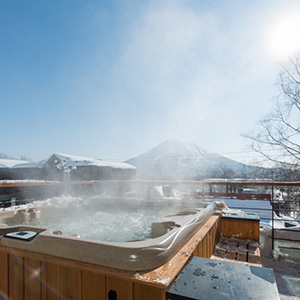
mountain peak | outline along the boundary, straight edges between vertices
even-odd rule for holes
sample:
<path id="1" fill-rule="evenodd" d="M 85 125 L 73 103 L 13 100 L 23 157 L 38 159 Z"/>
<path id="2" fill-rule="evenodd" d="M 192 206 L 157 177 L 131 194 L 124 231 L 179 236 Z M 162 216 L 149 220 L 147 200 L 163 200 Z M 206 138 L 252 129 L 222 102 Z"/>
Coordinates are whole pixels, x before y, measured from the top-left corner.
<path id="1" fill-rule="evenodd" d="M 137 176 L 141 178 L 172 179 L 194 178 L 204 176 L 210 176 L 214 171 L 226 168 L 236 171 L 241 170 L 244 166 L 243 164 L 217 154 L 200 147 L 193 143 L 182 139 L 168 139 L 147 152 L 137 157 L 131 159 L 126 162 L 136 167 Z"/>
<path id="2" fill-rule="evenodd" d="M 142 155 L 141 156 L 155 157 L 156 158 L 160 157 L 165 157 L 165 158 L 169 157 L 174 158 L 176 157 L 181 158 L 186 158 L 184 159 L 195 157 L 208 155 L 209 151 L 203 148 L 198 147 L 196 144 L 180 139 L 170 139 L 163 142 L 149 151 Z"/>

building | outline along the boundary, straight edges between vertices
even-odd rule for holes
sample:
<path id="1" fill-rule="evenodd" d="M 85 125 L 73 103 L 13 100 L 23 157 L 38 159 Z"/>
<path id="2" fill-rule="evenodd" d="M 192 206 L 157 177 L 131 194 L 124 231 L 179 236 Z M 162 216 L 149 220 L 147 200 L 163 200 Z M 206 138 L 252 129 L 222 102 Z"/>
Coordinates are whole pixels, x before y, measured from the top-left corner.
<path id="1" fill-rule="evenodd" d="M 34 163 L 26 161 L 0 159 L 0 180 L 24 180 L 28 179 L 43 180 L 68 181 L 104 180 L 126 180 L 134 178 L 136 173 L 136 168 L 130 164 L 115 162 L 109 162 L 98 159 L 76 156 L 58 153 L 54 153 L 49 158 L 38 163 Z"/>

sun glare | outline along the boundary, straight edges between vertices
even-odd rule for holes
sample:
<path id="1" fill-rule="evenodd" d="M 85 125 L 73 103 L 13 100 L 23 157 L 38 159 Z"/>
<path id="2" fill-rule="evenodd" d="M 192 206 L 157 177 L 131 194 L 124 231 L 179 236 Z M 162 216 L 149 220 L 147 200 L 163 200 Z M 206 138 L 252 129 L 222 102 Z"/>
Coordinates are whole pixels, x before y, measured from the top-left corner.
<path id="1" fill-rule="evenodd" d="M 266 33 L 266 40 L 268 52 L 277 60 L 283 60 L 290 56 L 294 55 L 300 51 L 300 11 L 294 11 L 276 18 L 269 27 Z"/>

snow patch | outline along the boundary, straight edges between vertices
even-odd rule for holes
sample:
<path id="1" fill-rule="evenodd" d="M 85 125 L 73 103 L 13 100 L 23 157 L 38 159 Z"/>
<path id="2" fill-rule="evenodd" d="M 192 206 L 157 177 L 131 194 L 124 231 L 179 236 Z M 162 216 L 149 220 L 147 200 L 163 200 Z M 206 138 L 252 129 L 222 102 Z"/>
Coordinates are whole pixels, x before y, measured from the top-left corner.
<path id="1" fill-rule="evenodd" d="M 171 278 L 169 276 L 168 278 L 162 279 L 156 279 L 152 281 L 159 283 L 160 283 L 164 285 L 168 284 L 170 282 Z"/>

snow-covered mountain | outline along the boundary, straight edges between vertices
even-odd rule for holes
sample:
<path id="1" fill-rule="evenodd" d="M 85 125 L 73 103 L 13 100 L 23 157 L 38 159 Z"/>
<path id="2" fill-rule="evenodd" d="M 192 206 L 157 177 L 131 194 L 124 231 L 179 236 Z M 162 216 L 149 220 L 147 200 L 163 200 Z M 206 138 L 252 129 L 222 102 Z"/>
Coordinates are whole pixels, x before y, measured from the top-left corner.
<path id="1" fill-rule="evenodd" d="M 149 151 L 137 157 L 131 159 L 125 162 L 136 167 L 137 175 L 138 178 L 176 179 L 191 179 L 203 177 L 220 176 L 225 172 L 234 172 L 235 174 L 251 167 L 230 159 L 197 146 L 196 144 L 182 140 L 176 139 L 165 141 Z"/>

